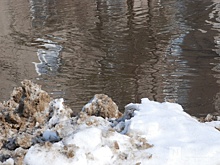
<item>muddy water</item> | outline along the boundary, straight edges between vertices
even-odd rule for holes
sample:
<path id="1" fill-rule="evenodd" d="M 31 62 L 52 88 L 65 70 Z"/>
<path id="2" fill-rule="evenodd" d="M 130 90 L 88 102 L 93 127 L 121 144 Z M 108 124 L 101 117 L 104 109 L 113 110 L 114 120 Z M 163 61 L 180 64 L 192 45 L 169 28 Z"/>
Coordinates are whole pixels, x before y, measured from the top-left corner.
<path id="1" fill-rule="evenodd" d="M 188 113 L 198 116 L 204 115 L 210 112 L 218 111 L 220 107 L 219 69 L 220 41 L 219 31 L 220 13 L 219 1 L 211 2 L 207 0 L 93 0 L 65 0 L 61 1 L 53 0 L 21 0 L 17 2 L 10 0 L 0 0 L 0 80 L 0 100 L 7 100 L 14 86 L 20 85 L 20 81 L 26 78 L 30 79 L 39 84 L 54 97 L 63 97 L 70 106 L 77 112 L 95 93 L 104 93 L 108 95 L 118 104 L 122 111 L 125 104 L 132 102 L 138 102 L 144 97 L 158 101 L 170 101 L 180 103 Z"/>

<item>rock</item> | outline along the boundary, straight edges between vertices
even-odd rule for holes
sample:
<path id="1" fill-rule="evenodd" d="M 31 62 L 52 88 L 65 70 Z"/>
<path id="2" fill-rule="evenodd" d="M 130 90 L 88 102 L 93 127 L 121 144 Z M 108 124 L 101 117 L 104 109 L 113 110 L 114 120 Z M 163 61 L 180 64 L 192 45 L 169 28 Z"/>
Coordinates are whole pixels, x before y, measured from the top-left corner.
<path id="1" fill-rule="evenodd" d="M 211 114 L 209 114 L 205 117 L 205 121 L 208 122 L 212 121 L 214 116 Z"/>
<path id="2" fill-rule="evenodd" d="M 19 146 L 25 149 L 29 148 L 32 144 L 32 135 L 29 134 L 25 132 L 21 133 L 21 134 L 17 136 L 17 142 L 18 146 Z"/>
<path id="3" fill-rule="evenodd" d="M 220 116 L 219 112 L 215 112 L 211 114 L 208 114 L 204 119 L 204 117 L 199 119 L 200 122 L 207 122 L 216 121 L 220 121 Z"/>
<path id="4" fill-rule="evenodd" d="M 10 158 L 10 155 L 9 154 L 3 155 L 5 154 L 0 154 L 0 162 L 3 162 Z"/>
<path id="5" fill-rule="evenodd" d="M 16 163 L 16 165 L 23 165 L 23 161 L 24 157 L 27 152 L 27 150 L 20 147 L 18 148 L 14 151 L 14 152 L 13 156 Z"/>
<path id="6" fill-rule="evenodd" d="M 9 100 L 3 103 L 4 104 L 0 103 L 0 152 L 1 158 L 0 156 L 1 161 L 8 162 L 12 162 L 8 159 L 16 160 L 17 164 L 22 164 L 23 158 L 25 153 L 27 149 L 33 145 L 32 139 L 36 137 L 38 130 L 45 129 L 45 125 L 49 118 L 50 111 L 49 110 L 49 104 L 51 99 L 47 92 L 41 90 L 41 86 L 35 84 L 29 80 L 24 80 L 21 87 L 14 88 Z M 15 150 L 20 148 L 24 151 L 17 158 Z M 38 129 L 35 128 L 35 125 L 38 125 Z"/>
<path id="7" fill-rule="evenodd" d="M 81 140 L 80 128 L 86 127 L 85 131 L 94 129 L 99 131 L 98 140 L 99 143 L 101 140 L 101 135 L 104 134 L 106 139 L 117 131 L 122 133 L 125 128 L 125 120 L 130 118 L 134 115 L 135 107 L 126 107 L 126 112 L 122 117 L 122 113 L 118 109 L 117 105 L 113 102 L 111 98 L 103 94 L 96 94 L 90 102 L 84 106 L 81 112 L 76 117 L 72 117 L 73 111 L 64 105 L 64 101 L 62 98 L 52 100 L 47 92 L 43 91 L 40 85 L 35 84 L 29 80 L 23 80 L 21 87 L 14 88 L 9 100 L 0 105 L 0 164 L 11 164 L 20 165 L 24 164 L 24 160 L 26 153 L 34 147 L 39 146 L 39 148 L 44 147 L 49 151 L 52 147 L 54 143 L 63 141 L 70 136 L 74 135 L 74 138 Z M 71 144 L 65 144 L 63 147 L 58 145 L 63 150 L 61 151 L 54 149 L 58 154 L 60 152 L 68 158 L 75 158 L 75 150 L 79 150 L 79 147 Z M 120 144 L 116 141 L 109 145 L 114 147 L 115 152 L 120 149 Z M 146 148 L 145 141 L 143 143 L 138 141 L 137 144 L 139 148 Z M 100 131 L 101 127 L 105 127 L 105 131 Z M 114 126 L 110 125 L 115 122 Z M 86 146 L 83 142 L 82 146 Z M 92 136 L 95 133 L 91 132 Z"/>
<path id="8" fill-rule="evenodd" d="M 16 139 L 14 138 L 9 138 L 8 140 L 4 145 L 4 147 L 8 149 L 9 150 L 14 150 L 19 147 L 18 146 L 16 143 Z"/>
<path id="9" fill-rule="evenodd" d="M 118 109 L 117 105 L 113 102 L 111 98 L 106 95 L 102 94 L 96 94 L 89 103 L 88 103 L 83 107 L 82 111 L 87 113 L 88 115 L 92 116 L 92 115 L 96 116 L 100 116 L 104 118 L 118 118 L 122 116 L 121 112 Z"/>
<path id="10" fill-rule="evenodd" d="M 33 115 L 35 119 L 35 121 L 39 123 L 43 123 L 46 122 L 45 116 L 49 116 L 49 114 L 46 114 L 44 110 L 49 107 L 50 99 L 51 101 L 50 97 L 47 92 L 43 91 L 39 85 L 35 84 L 28 80 L 24 80 L 22 83 L 23 92 L 24 100 L 23 98 L 24 106 L 22 115 L 27 116 Z M 45 120 L 42 120 L 42 118 L 45 119 Z"/>

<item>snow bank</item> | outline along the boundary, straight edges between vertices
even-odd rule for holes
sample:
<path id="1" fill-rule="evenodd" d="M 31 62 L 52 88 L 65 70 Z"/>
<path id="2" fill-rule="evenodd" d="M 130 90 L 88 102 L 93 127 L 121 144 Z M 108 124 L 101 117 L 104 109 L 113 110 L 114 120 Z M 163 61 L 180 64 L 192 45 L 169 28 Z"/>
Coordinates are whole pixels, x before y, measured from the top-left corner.
<path id="1" fill-rule="evenodd" d="M 142 104 L 137 104 L 139 111 L 135 111 L 134 117 L 129 121 L 127 121 L 129 125 L 128 129 L 128 133 L 138 134 L 143 136 L 147 139 L 149 143 L 155 146 L 147 150 L 152 154 L 152 158 L 147 162 L 144 161 L 144 164 L 220 164 L 220 159 L 219 155 L 220 151 L 219 143 L 220 145 L 219 131 L 214 128 L 209 126 L 205 123 L 201 123 L 196 120 L 189 115 L 185 113 L 180 105 L 172 103 L 160 103 L 148 100 L 149 99 L 142 99 Z"/>
<path id="2" fill-rule="evenodd" d="M 24 97 L 18 97 L 16 92 L 12 96 L 11 100 L 20 100 L 16 108 L 11 109 L 17 118 L 9 121 L 5 115 L 5 111 L 11 108 L 3 104 L 0 111 L 1 116 L 0 126 L 2 131 L 4 126 L 7 130 L 0 139 L 1 144 L 0 157 L 1 164 L 47 165 L 47 164 L 62 165 L 75 164 L 84 165 L 91 164 L 89 165 L 128 164 L 145 164 L 143 165 L 172 164 L 178 165 L 185 164 L 199 164 L 205 165 L 216 164 L 220 164 L 220 132 L 215 127 L 220 125 L 218 121 L 215 121 L 202 123 L 184 112 L 181 106 L 177 104 L 168 102 L 160 103 L 144 98 L 140 104 L 128 104 L 125 108 L 125 113 L 121 114 L 118 110 L 117 106 L 107 95 L 96 95 L 83 109 L 76 117 L 72 117 L 72 110 L 63 104 L 63 99 L 56 99 L 46 103 L 44 110 L 32 112 L 31 108 L 25 112 L 31 111 L 31 116 L 25 115 L 18 111 L 21 103 L 26 107 L 26 102 L 22 103 L 22 99 L 28 99 L 27 94 L 22 94 Z M 16 127 L 17 133 L 14 128 L 18 117 L 22 118 L 23 122 L 34 125 L 25 130 Z M 39 91 L 44 93 L 39 86 L 37 90 L 32 87 L 37 86 L 27 80 L 29 88 L 35 90 L 29 92 Z M 44 114 L 40 123 L 33 117 L 35 113 Z M 24 86 L 17 91 L 25 93 Z M 40 95 L 39 93 L 31 99 L 36 100 L 35 98 Z M 40 100 L 37 104 L 43 104 Z"/>

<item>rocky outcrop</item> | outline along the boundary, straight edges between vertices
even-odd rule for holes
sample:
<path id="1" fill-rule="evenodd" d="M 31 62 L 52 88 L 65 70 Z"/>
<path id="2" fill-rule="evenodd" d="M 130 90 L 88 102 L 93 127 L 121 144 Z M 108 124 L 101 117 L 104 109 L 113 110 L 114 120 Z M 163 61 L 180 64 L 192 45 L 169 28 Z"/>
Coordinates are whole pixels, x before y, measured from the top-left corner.
<path id="1" fill-rule="evenodd" d="M 0 103 L 0 152 L 1 158 L 0 156 L 0 161 L 3 161 L 9 155 L 13 155 L 18 163 L 22 156 L 15 153 L 16 149 L 27 149 L 35 143 L 33 138 L 42 133 L 41 129 L 44 128 L 45 123 L 46 123 L 50 116 L 49 105 L 51 99 L 47 92 L 41 90 L 41 86 L 35 84 L 28 80 L 24 80 L 21 86 L 14 89 L 8 102 Z"/>
<path id="2" fill-rule="evenodd" d="M 122 116 L 122 113 L 118 110 L 118 106 L 113 102 L 111 98 L 104 94 L 96 94 L 91 100 L 90 102 L 83 107 L 82 111 L 88 114 L 89 115 L 100 116 L 104 118 L 118 118 Z"/>
<path id="3" fill-rule="evenodd" d="M 35 84 L 29 80 L 25 80 L 21 82 L 21 87 L 14 88 L 14 89 L 9 100 L 0 104 L 0 164 L 15 164 L 23 164 L 24 157 L 30 147 L 36 145 L 49 147 L 53 143 L 60 141 L 65 138 L 70 132 L 74 132 L 80 129 L 81 125 L 94 126 L 98 127 L 104 125 L 115 131 L 109 120 L 112 119 L 112 121 L 116 119 L 124 120 L 128 117 L 122 115 L 117 106 L 112 100 L 111 98 L 103 94 L 96 94 L 90 102 L 84 106 L 82 111 L 75 117 L 72 117 L 73 111 L 62 103 L 65 101 L 61 98 L 52 100 L 48 94 L 48 93 L 42 90 L 40 85 Z M 69 158 L 73 156 L 72 149 L 66 151 Z M 96 116 L 104 118 L 103 120 L 96 118 Z M 119 124 L 117 121 L 115 125 Z M 117 149 L 117 144 L 115 144 L 115 145 Z"/>

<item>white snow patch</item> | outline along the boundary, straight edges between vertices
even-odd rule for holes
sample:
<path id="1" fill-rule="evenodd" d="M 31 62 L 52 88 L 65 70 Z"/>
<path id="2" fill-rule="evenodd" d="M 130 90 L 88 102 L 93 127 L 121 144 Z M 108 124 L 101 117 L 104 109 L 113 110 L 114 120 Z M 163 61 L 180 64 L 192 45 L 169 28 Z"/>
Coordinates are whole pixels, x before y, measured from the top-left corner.
<path id="1" fill-rule="evenodd" d="M 90 151 L 92 152 L 100 143 L 101 145 L 101 130 L 97 128 L 93 127 L 89 128 L 87 128 L 79 131 L 79 132 L 76 133 L 71 135 L 63 141 L 65 145 L 74 144 L 84 151 Z"/>
<path id="2" fill-rule="evenodd" d="M 63 98 L 59 98 L 61 99 L 56 99 L 51 102 L 50 101 L 50 106 L 53 107 L 53 115 L 51 119 L 49 121 L 49 126 L 51 127 L 56 124 L 57 124 L 66 120 L 69 120 L 69 111 L 66 109 L 65 108 L 63 104 L 64 101 Z"/>

